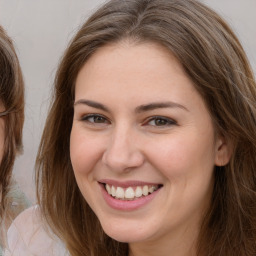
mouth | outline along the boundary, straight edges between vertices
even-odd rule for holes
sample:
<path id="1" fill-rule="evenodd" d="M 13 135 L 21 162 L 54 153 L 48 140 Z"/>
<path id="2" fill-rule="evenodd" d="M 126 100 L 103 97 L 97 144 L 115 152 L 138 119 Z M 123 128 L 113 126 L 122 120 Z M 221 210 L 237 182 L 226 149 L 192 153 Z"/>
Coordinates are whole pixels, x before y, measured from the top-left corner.
<path id="1" fill-rule="evenodd" d="M 146 184 L 133 186 L 128 186 L 122 187 L 124 186 L 119 186 L 107 183 L 101 183 L 104 187 L 106 191 L 112 198 L 125 201 L 132 201 L 140 199 L 144 197 L 146 197 L 160 189 L 163 185 L 159 184 L 153 184 L 155 185 L 150 184 Z"/>

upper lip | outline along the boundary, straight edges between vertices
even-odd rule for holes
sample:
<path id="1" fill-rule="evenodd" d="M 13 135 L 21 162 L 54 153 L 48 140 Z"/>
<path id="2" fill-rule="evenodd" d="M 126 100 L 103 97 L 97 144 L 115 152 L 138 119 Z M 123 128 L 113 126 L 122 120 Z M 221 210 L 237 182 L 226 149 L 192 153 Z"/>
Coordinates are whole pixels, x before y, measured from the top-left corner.
<path id="1" fill-rule="evenodd" d="M 122 188 L 132 187 L 148 185 L 157 186 L 157 185 L 161 185 L 163 184 L 153 182 L 149 182 L 145 181 L 134 180 L 120 181 L 109 179 L 102 179 L 98 181 L 99 183 L 111 185 L 117 187 L 124 187 Z"/>

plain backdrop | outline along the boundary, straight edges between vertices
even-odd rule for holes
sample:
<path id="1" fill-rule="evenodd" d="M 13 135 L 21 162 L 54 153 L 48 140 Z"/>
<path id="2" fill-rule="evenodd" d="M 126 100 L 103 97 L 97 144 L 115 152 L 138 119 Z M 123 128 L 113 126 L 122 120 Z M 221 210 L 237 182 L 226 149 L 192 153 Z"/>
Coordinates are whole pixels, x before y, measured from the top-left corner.
<path id="1" fill-rule="evenodd" d="M 0 23 L 7 31 L 14 41 L 20 61 L 25 80 L 26 88 L 26 100 L 24 133 L 24 151 L 23 155 L 18 157 L 15 164 L 14 171 L 15 176 L 20 186 L 32 202 L 35 202 L 34 175 L 34 163 L 49 104 L 53 81 L 56 69 L 60 58 L 66 46 L 79 27 L 97 7 L 105 1 L 99 0 L 0 0 Z M 230 24 L 242 43 L 250 61 L 255 74 L 256 72 L 256 0 L 201 0 L 205 3 L 217 11 Z"/>

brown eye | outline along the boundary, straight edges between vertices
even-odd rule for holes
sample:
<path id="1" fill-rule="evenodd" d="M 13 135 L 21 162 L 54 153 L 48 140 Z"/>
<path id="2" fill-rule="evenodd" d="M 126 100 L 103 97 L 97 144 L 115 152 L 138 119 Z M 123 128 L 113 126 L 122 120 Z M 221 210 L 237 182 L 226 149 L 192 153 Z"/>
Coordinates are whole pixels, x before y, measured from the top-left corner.
<path id="1" fill-rule="evenodd" d="M 160 119 L 155 119 L 155 124 L 156 126 L 160 126 L 168 124 L 168 121 L 164 119 L 162 119 L 158 118 Z"/>
<path id="2" fill-rule="evenodd" d="M 100 115 L 92 114 L 91 114 L 84 116 L 82 119 L 82 121 L 84 121 L 94 124 L 102 124 L 109 123 L 109 122 L 104 116 Z"/>
<path id="3" fill-rule="evenodd" d="M 106 121 L 106 119 L 100 116 L 94 116 L 93 119 L 94 123 L 105 123 Z"/>
<path id="4" fill-rule="evenodd" d="M 153 117 L 148 121 L 147 125 L 154 126 L 166 126 L 175 125 L 176 123 L 175 121 L 169 118 L 165 117 Z"/>

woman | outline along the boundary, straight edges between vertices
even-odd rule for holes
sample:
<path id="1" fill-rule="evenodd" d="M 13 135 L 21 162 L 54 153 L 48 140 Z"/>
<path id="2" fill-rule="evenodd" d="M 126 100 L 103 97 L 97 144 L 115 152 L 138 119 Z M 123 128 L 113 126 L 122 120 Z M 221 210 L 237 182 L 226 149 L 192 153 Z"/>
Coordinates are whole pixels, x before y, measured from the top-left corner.
<path id="1" fill-rule="evenodd" d="M 11 40 L 1 26 L 0 29 L 0 112 L 1 110 L 0 117 L 0 196 L 1 200 L 0 207 L 0 255 L 2 255 L 2 248 L 5 244 L 5 234 L 11 222 L 24 208 L 28 206 L 28 202 L 24 195 L 12 181 L 11 183 L 12 170 L 16 154 L 22 152 L 22 131 L 24 119 L 24 85 L 20 65 Z"/>
<path id="2" fill-rule="evenodd" d="M 253 75 L 244 52 L 238 40 L 228 26 L 216 13 L 197 1 L 179 0 L 126 0 L 114 0 L 107 3 L 92 15 L 75 36 L 64 55 L 56 75 L 54 96 L 44 131 L 37 159 L 37 193 L 40 209 L 33 209 L 20 216 L 15 223 L 21 231 L 23 219 L 36 215 L 36 225 L 42 231 L 41 215 L 50 229 L 63 241 L 71 256 L 86 255 L 238 255 L 256 255 L 256 245 L 255 169 L 256 137 L 256 89 Z M 33 236 L 34 240 L 39 240 L 31 230 L 26 239 Z M 41 255 L 34 250 L 35 255 Z"/>

